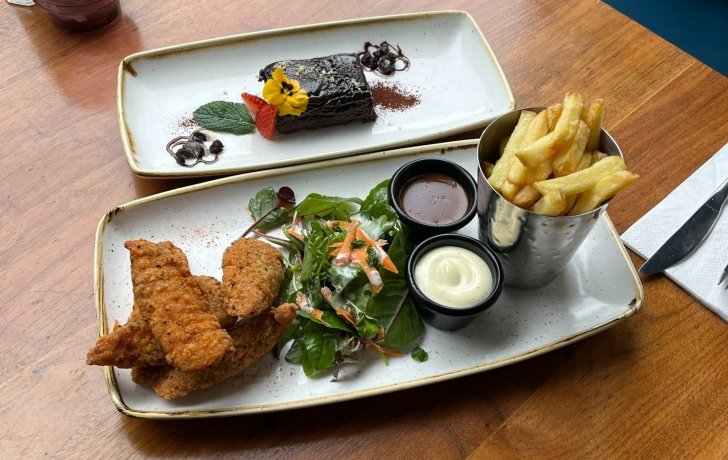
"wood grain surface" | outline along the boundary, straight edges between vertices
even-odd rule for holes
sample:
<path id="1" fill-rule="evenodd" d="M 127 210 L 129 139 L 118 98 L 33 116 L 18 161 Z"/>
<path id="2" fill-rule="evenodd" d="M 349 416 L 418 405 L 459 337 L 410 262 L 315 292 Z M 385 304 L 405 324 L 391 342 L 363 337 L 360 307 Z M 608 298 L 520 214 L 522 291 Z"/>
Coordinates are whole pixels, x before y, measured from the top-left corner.
<path id="1" fill-rule="evenodd" d="M 502 65 L 519 107 L 551 103 L 570 90 L 606 100 L 605 126 L 618 139 L 630 168 L 642 178 L 610 204 L 609 213 L 619 232 L 623 232 L 728 141 L 728 80 L 601 2 L 592 0 L 436 1 L 405 2 L 340 0 L 312 2 L 194 0 L 158 1 L 122 0 L 123 15 L 105 29 L 93 33 L 69 34 L 53 26 L 44 10 L 0 4 L 0 100 L 2 107 L 0 170 L 0 306 L 0 457 L 5 458 L 252 457 L 261 458 L 717 458 L 728 458 L 728 325 L 662 275 L 644 281 L 645 301 L 640 313 L 596 336 L 525 362 L 452 381 L 351 402 L 272 414 L 197 421 L 145 421 L 119 415 L 106 392 L 101 368 L 85 366 L 85 353 L 97 336 L 93 294 L 93 242 L 97 222 L 104 213 L 120 203 L 195 182 L 191 180 L 146 180 L 133 177 L 124 158 L 116 117 L 116 70 L 122 58 L 136 51 L 213 37 L 305 24 L 396 13 L 446 9 L 467 10 L 478 23 Z M 478 137 L 478 131 L 460 137 Z"/>

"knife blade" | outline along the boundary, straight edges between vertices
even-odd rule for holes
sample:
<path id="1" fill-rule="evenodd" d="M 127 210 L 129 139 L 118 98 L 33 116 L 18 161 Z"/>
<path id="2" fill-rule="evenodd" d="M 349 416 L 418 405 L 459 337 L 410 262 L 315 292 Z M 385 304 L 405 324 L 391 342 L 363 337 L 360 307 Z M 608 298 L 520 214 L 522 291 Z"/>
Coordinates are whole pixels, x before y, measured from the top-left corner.
<path id="1" fill-rule="evenodd" d="M 694 252 L 706 238 L 714 226 L 728 197 L 728 179 L 726 179 L 706 202 L 659 248 L 655 254 L 646 261 L 638 271 L 646 276 L 661 272 L 673 266 Z"/>

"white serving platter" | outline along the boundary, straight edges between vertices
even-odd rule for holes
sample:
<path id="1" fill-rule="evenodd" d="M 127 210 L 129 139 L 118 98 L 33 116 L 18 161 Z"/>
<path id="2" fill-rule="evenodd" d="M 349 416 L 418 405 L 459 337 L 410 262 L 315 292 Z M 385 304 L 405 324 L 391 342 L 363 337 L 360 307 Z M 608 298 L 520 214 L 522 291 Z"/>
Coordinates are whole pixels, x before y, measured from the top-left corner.
<path id="1" fill-rule="evenodd" d="M 137 53 L 126 57 L 119 65 L 117 99 L 121 137 L 128 162 L 133 172 L 141 177 L 185 177 L 219 175 L 265 169 L 358 154 L 435 139 L 482 127 L 499 115 L 513 109 L 515 102 L 504 74 L 483 34 L 471 16 L 464 12 L 445 11 L 359 19 L 225 37 Z M 242 91 L 261 95 L 263 83 L 256 80 L 259 70 L 270 62 L 285 59 L 309 58 L 364 50 L 364 42 L 379 43 L 385 40 L 400 47 L 411 62 L 410 69 L 390 77 L 380 77 L 371 72 L 364 72 L 370 85 L 383 80 L 419 97 L 418 105 L 399 111 L 376 107 L 378 118 L 374 123 L 356 123 L 287 135 L 278 134 L 272 142 L 256 132 L 248 135 L 219 134 L 225 148 L 217 163 L 189 168 L 178 165 L 164 148 L 172 138 L 192 132 L 188 121 L 196 108 L 213 100 L 240 102 Z"/>
<path id="2" fill-rule="evenodd" d="M 564 274 L 547 287 L 530 291 L 505 289 L 499 301 L 465 329 L 455 332 L 443 332 L 427 326 L 425 333 L 412 347 L 419 345 L 429 353 L 429 360 L 420 364 L 406 355 L 383 364 L 373 353 L 364 364 L 344 367 L 335 383 L 328 377 L 308 379 L 300 367 L 266 356 L 243 374 L 208 390 L 196 392 L 174 401 L 162 400 L 148 387 L 138 386 L 131 381 L 129 370 L 105 367 L 106 384 L 114 403 L 124 414 L 145 418 L 212 417 L 276 411 L 330 403 L 386 393 L 455 378 L 507 365 L 559 348 L 594 334 L 632 315 L 641 307 L 643 295 L 641 283 L 609 218 L 604 214 L 569 264 Z M 155 241 L 170 240 L 187 253 L 192 274 L 207 274 L 221 279 L 220 263 L 223 251 L 252 221 L 246 206 L 251 195 L 265 187 L 291 186 L 299 201 L 312 192 L 342 196 L 365 196 L 373 186 L 390 177 L 398 167 L 416 158 L 441 157 L 457 162 L 475 175 L 477 170 L 477 141 L 461 141 L 370 154 L 235 176 L 174 190 L 119 206 L 104 215 L 98 226 L 95 254 L 95 294 L 99 333 L 106 334 L 114 320 L 125 323 L 133 302 L 129 256 L 123 245 L 126 240 L 144 238 Z M 477 238 L 477 218 L 461 231 Z"/>

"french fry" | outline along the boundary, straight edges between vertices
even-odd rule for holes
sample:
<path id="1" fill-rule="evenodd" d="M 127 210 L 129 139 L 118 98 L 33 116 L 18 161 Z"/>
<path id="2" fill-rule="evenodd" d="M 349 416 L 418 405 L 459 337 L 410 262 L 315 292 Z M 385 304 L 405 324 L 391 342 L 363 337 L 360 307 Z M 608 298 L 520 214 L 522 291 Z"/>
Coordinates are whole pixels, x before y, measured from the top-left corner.
<path id="1" fill-rule="evenodd" d="M 482 166 L 486 179 L 490 177 L 492 174 L 495 165 L 489 162 L 483 162 Z"/>
<path id="2" fill-rule="evenodd" d="M 521 145 L 529 145 L 547 134 L 548 128 L 547 115 L 545 110 L 538 113 L 529 123 L 523 140 Z M 517 158 L 515 158 L 509 171 L 508 180 L 514 183 L 523 185 L 529 183 L 529 172 L 527 167 Z"/>
<path id="3" fill-rule="evenodd" d="M 524 137 L 529 123 L 536 115 L 533 111 L 522 111 L 519 120 L 504 149 L 501 157 L 496 163 L 490 178 L 488 179 L 490 184 L 497 190 L 500 191 L 508 176 L 509 171 L 517 149 L 519 148 Z"/>
<path id="4" fill-rule="evenodd" d="M 560 215 L 568 215 L 568 214 L 580 196 L 582 194 L 577 194 L 573 195 L 570 195 L 565 197 L 565 201 L 566 201 L 564 208 L 561 213 Z"/>
<path id="5" fill-rule="evenodd" d="M 524 140 L 524 145 L 527 145 L 533 142 L 546 135 L 548 131 L 548 127 L 547 114 L 545 110 L 543 110 L 536 115 L 529 123 Z"/>
<path id="6" fill-rule="evenodd" d="M 503 183 L 500 190 L 501 195 L 509 201 L 513 202 L 513 199 L 518 192 L 521 186 L 513 183 L 506 179 Z"/>
<path id="7" fill-rule="evenodd" d="M 560 148 L 569 143 L 574 137 L 578 129 L 581 112 L 584 106 L 583 98 L 580 94 L 574 93 L 567 93 L 564 99 L 562 112 L 554 128 L 555 138 L 555 148 Z"/>
<path id="8" fill-rule="evenodd" d="M 581 171 L 595 164 L 594 158 L 592 154 L 588 152 L 583 152 L 582 156 L 579 161 L 575 172 L 577 171 Z M 606 153 L 605 155 L 602 159 L 606 157 Z"/>
<path id="9" fill-rule="evenodd" d="M 522 208 L 527 209 L 533 205 L 537 201 L 541 198 L 541 194 L 531 185 L 525 185 L 516 193 L 512 201 L 513 204 Z"/>
<path id="10" fill-rule="evenodd" d="M 565 195 L 559 190 L 555 190 L 543 196 L 531 206 L 531 211 L 544 216 L 557 216 L 562 213 L 566 205 Z"/>
<path id="11" fill-rule="evenodd" d="M 592 158 L 591 160 L 591 164 L 594 164 L 603 158 L 605 158 L 608 154 L 597 151 L 593 151 L 591 154 Z"/>
<path id="12" fill-rule="evenodd" d="M 590 130 L 589 139 L 585 148 L 588 151 L 593 151 L 600 147 L 599 145 L 604 108 L 604 103 L 603 99 L 596 99 L 589 105 L 586 121 Z"/>
<path id="13" fill-rule="evenodd" d="M 516 153 L 516 157 L 527 167 L 535 167 L 539 164 L 552 158 L 556 151 L 554 139 L 555 131 L 520 149 Z"/>
<path id="14" fill-rule="evenodd" d="M 505 148 L 508 143 L 510 139 L 510 136 L 508 136 L 504 138 L 499 142 L 499 158 L 503 156 L 505 149 Z"/>
<path id="15" fill-rule="evenodd" d="M 594 186 L 602 178 L 612 173 L 626 169 L 624 161 L 619 155 L 612 155 L 602 159 L 593 165 L 585 169 L 573 173 L 569 175 L 533 183 L 533 186 L 543 195 L 559 190 L 565 195 L 569 195 L 583 192 Z M 590 162 L 592 155 L 588 154 Z"/>
<path id="16" fill-rule="evenodd" d="M 583 170 L 591 166 L 594 162 L 594 157 L 593 153 L 583 152 L 581 157 L 577 165 L 575 172 Z M 562 214 L 566 215 L 572 208 L 575 203 L 578 199 L 581 194 L 574 194 L 566 196 L 566 205 L 564 210 Z"/>
<path id="17" fill-rule="evenodd" d="M 597 150 L 600 139 L 604 107 L 603 99 L 593 100 L 586 106 L 581 95 L 574 93 L 566 93 L 562 102 L 550 105 L 538 113 L 522 111 L 518 123 L 510 137 L 501 140 L 499 146 L 501 156 L 494 165 L 483 162 L 483 171 L 490 183 L 502 196 L 515 205 L 539 214 L 550 216 L 579 214 L 595 209 L 639 177 L 626 169 L 623 159 L 617 155 L 608 155 Z"/>
<path id="18" fill-rule="evenodd" d="M 554 157 L 553 164 L 554 173 L 556 177 L 564 176 L 575 172 L 585 150 L 588 139 L 590 133 L 589 128 L 586 122 L 580 120 L 578 129 L 572 143 L 567 149 L 561 151 Z"/>
<path id="19" fill-rule="evenodd" d="M 518 158 L 514 158 L 511 165 L 510 169 L 508 173 L 508 181 L 509 181 L 515 184 L 524 185 L 528 183 L 528 169 L 522 164 Z"/>
<path id="20" fill-rule="evenodd" d="M 526 185 L 530 185 L 535 182 L 544 180 L 550 177 L 553 171 L 553 163 L 548 160 L 538 164 L 538 165 L 532 168 L 527 168 L 527 172 Z"/>
<path id="21" fill-rule="evenodd" d="M 529 173 L 528 178 L 528 184 L 532 184 L 535 182 L 541 181 L 546 179 L 552 174 L 553 170 L 553 164 L 549 161 L 545 161 L 540 164 L 534 168 L 528 170 Z"/>
<path id="22" fill-rule="evenodd" d="M 554 156 L 557 150 L 561 149 L 568 145 L 574 137 L 578 129 L 581 113 L 583 106 L 583 99 L 580 94 L 572 93 L 567 93 L 564 99 L 561 113 L 552 132 L 532 143 L 524 146 L 516 151 L 516 157 L 527 167 L 532 168 L 537 166 L 541 162 L 546 161 Z"/>
<path id="23" fill-rule="evenodd" d="M 553 131 L 558 120 L 561 114 L 563 107 L 562 103 L 553 104 L 545 109 L 548 127 L 547 131 L 549 132 Z"/>
<path id="24" fill-rule="evenodd" d="M 596 183 L 594 187 L 582 193 L 570 211 L 568 215 L 576 215 L 591 211 L 597 208 L 603 203 L 614 196 L 618 192 L 636 180 L 639 176 L 629 171 L 624 170 L 612 173 L 603 178 Z"/>

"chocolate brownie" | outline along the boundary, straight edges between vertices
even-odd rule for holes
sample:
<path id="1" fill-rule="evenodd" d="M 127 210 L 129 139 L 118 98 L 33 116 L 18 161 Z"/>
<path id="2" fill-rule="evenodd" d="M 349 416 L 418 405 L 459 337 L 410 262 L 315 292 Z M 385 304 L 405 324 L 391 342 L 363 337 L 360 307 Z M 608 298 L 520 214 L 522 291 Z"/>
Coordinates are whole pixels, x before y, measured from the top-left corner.
<path id="1" fill-rule="evenodd" d="M 322 128 L 356 121 L 369 122 L 376 119 L 372 93 L 355 54 L 337 54 L 329 56 L 296 60 L 284 60 L 271 63 L 259 72 L 259 81 L 268 81 L 276 67 L 280 67 L 289 79 L 297 80 L 308 95 L 309 99 L 306 111 L 299 116 L 290 115 L 278 116 L 276 128 L 279 133 L 291 133 L 296 131 Z"/>

